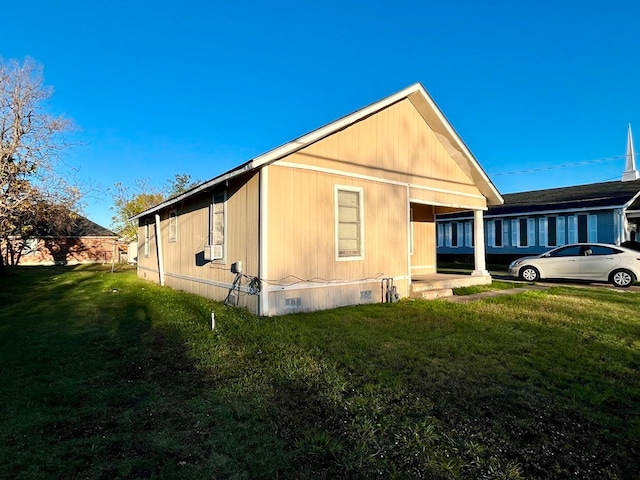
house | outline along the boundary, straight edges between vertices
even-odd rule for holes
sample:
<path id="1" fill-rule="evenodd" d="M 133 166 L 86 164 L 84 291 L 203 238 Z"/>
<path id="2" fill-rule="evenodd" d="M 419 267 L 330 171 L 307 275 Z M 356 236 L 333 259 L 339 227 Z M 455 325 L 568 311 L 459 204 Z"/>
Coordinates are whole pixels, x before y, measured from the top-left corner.
<path id="1" fill-rule="evenodd" d="M 139 223 L 137 275 L 152 281 L 243 307 L 256 314 L 266 316 L 382 301 L 396 294 L 402 297 L 409 295 L 413 277 L 436 272 L 435 216 L 440 213 L 470 210 L 480 219 L 487 206 L 503 202 L 499 192 L 420 83 L 416 84 L 268 152 L 133 217 Z M 484 247 L 479 241 L 475 248 L 475 283 L 487 283 L 491 280 L 484 263 Z M 478 222 L 477 238 L 483 238 L 482 222 Z"/>
<path id="2" fill-rule="evenodd" d="M 620 180 L 582 185 L 531 191 L 503 195 L 505 204 L 490 206 L 484 217 L 484 224 L 486 252 L 490 263 L 504 263 L 516 257 L 542 253 L 554 247 L 577 242 L 599 242 L 619 245 L 626 241 L 635 241 L 640 223 L 640 175 L 636 166 L 631 130 L 629 126 L 625 170 Z M 472 254 L 474 239 L 472 233 L 474 218 L 471 212 L 458 212 L 438 216 L 437 223 L 438 254 L 440 260 L 451 260 Z"/>
<path id="3" fill-rule="evenodd" d="M 4 242 L 1 249 L 6 264 L 25 265 L 70 265 L 88 263 L 110 263 L 118 260 L 119 250 L 118 235 L 111 231 L 80 215 L 74 215 L 75 219 L 64 233 L 50 231 L 45 225 L 39 225 L 34 235 L 24 239 L 12 239 L 9 244 Z"/>

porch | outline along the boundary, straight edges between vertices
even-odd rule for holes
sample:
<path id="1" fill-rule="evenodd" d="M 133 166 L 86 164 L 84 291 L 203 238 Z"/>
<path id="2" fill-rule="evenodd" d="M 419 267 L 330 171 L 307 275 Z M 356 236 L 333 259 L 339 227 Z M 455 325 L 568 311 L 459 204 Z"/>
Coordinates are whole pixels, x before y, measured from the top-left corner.
<path id="1" fill-rule="evenodd" d="M 451 296 L 453 295 L 453 289 L 461 287 L 490 284 L 493 278 L 489 275 L 476 275 L 446 274 L 432 273 L 434 274 L 413 275 L 411 281 L 410 298 L 430 299 L 434 299 Z"/>

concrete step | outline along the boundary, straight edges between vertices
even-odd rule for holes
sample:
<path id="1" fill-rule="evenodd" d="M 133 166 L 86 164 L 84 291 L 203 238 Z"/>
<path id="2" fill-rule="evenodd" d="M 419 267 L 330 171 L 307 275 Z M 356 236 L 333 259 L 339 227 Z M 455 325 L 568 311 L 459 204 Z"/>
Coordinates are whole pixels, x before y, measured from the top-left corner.
<path id="1" fill-rule="evenodd" d="M 444 298 L 453 296 L 453 290 L 450 288 L 442 288 L 438 289 L 429 289 L 414 291 L 412 291 L 410 296 L 411 298 L 431 300 L 440 298 Z"/>

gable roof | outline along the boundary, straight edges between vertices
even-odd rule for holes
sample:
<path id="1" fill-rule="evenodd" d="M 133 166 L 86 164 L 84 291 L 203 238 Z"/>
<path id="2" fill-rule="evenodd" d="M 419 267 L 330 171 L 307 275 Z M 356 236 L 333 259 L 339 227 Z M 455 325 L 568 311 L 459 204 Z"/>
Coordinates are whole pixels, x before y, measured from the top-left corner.
<path id="1" fill-rule="evenodd" d="M 491 216 L 522 214 L 535 212 L 583 209 L 603 207 L 620 208 L 627 208 L 637 202 L 640 196 L 640 180 L 622 182 L 615 181 L 531 191 L 507 194 L 503 195 L 504 205 L 490 206 L 486 215 Z M 469 213 L 457 212 L 439 216 L 443 218 L 458 218 L 469 215 Z"/>
<path id="2" fill-rule="evenodd" d="M 37 229 L 36 236 L 41 237 L 118 237 L 118 234 L 92 221 L 81 215 L 77 215 L 73 223 L 69 225 L 67 232 L 53 232 L 50 226 L 43 224 L 38 226 Z"/>
<path id="3" fill-rule="evenodd" d="M 503 200 L 499 192 L 474 156 L 421 84 L 417 83 L 396 93 L 369 105 L 256 157 L 241 165 L 197 186 L 182 194 L 167 200 L 131 218 L 131 221 L 153 213 L 179 202 L 198 193 L 209 190 L 219 184 L 243 174 L 260 168 L 283 158 L 368 117 L 404 99 L 409 99 L 446 149 L 453 159 L 474 182 L 480 191 L 487 199 L 489 205 L 501 204 Z"/>

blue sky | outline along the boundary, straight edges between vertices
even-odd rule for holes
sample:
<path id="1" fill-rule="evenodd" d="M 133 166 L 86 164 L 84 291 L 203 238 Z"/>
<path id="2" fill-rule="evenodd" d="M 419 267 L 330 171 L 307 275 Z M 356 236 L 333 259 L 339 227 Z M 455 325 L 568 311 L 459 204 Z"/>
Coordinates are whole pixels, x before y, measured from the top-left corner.
<path id="1" fill-rule="evenodd" d="M 82 130 L 78 138 L 85 144 L 67 153 L 65 163 L 79 169 L 78 178 L 95 186 L 85 214 L 105 227 L 111 224 L 111 199 L 106 190 L 115 183 L 147 178 L 158 188 L 179 172 L 205 181 L 253 157 L 419 81 L 423 84 L 502 193 L 620 179 L 623 171 L 628 123 L 640 133 L 640 37 L 637 33 L 640 5 L 632 0 L 590 1 L 392 1 L 193 1 L 134 0 L 70 1 L 35 0 L 2 4 L 3 27 L 0 56 L 6 59 L 31 57 L 44 66 L 45 82 L 56 90 L 50 109 L 69 115 Z"/>

